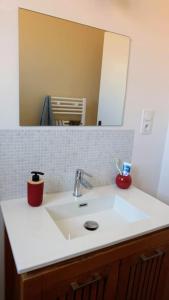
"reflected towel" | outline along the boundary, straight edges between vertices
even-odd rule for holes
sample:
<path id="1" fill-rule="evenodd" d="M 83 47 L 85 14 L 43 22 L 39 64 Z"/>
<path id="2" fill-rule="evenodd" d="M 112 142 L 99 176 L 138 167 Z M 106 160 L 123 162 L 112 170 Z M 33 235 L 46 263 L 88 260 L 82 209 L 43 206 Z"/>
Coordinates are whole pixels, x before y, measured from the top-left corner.
<path id="1" fill-rule="evenodd" d="M 44 103 L 41 116 L 40 122 L 40 126 L 55 126 L 54 121 L 51 105 L 51 96 L 45 96 Z"/>

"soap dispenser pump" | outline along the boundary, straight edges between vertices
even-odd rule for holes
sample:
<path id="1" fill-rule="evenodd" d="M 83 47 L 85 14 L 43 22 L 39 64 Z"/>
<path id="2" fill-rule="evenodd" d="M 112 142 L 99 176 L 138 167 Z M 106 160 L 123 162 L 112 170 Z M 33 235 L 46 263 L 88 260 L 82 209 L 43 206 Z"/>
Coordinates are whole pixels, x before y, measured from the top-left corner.
<path id="1" fill-rule="evenodd" d="M 32 171 L 31 174 L 33 174 L 32 179 L 33 180 L 28 181 L 27 184 L 27 191 L 28 201 L 29 205 L 36 207 L 36 206 L 40 206 L 43 200 L 43 196 L 44 182 L 43 180 L 40 180 L 40 176 L 38 175 L 44 175 L 44 173 L 36 171 Z"/>

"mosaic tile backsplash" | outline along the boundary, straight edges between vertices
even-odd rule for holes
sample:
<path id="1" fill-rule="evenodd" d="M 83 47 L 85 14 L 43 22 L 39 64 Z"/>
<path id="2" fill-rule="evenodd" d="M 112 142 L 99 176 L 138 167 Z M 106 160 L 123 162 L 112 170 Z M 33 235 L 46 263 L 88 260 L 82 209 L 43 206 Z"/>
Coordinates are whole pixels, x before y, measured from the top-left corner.
<path id="1" fill-rule="evenodd" d="M 45 192 L 59 192 L 73 189 L 75 170 L 80 167 L 94 176 L 89 180 L 94 186 L 110 184 L 113 182 L 116 171 L 113 162 L 113 158 L 117 157 L 123 160 L 131 161 L 134 131 L 130 130 L 124 130 L 112 129 L 106 130 L 101 128 L 89 129 L 69 128 L 67 129 L 52 129 L 27 129 L 5 130 L 0 130 L 0 200 L 10 199 L 26 195 L 26 183 L 30 178 L 30 172 L 33 170 L 43 171 L 45 174 L 44 178 L 45 182 Z"/>

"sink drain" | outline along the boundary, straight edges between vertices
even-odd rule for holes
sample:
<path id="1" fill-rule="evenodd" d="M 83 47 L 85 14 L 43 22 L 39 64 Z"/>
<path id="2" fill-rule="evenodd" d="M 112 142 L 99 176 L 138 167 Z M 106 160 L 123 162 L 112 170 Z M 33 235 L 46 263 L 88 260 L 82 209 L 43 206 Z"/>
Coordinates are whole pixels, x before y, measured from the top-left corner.
<path id="1" fill-rule="evenodd" d="M 84 224 L 85 229 L 92 231 L 96 230 L 97 228 L 98 230 L 99 224 L 95 221 L 86 221 Z"/>

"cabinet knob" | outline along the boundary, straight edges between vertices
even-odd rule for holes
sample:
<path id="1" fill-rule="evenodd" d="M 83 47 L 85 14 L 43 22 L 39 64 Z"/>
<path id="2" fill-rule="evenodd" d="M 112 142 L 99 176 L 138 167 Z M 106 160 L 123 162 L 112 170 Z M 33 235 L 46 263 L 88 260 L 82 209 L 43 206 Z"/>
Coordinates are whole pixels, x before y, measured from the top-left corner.
<path id="1" fill-rule="evenodd" d="M 140 257 L 143 262 L 149 261 L 150 260 L 161 256 L 164 255 L 164 252 L 160 250 L 156 250 L 155 252 L 156 253 L 150 256 L 142 255 Z"/>

